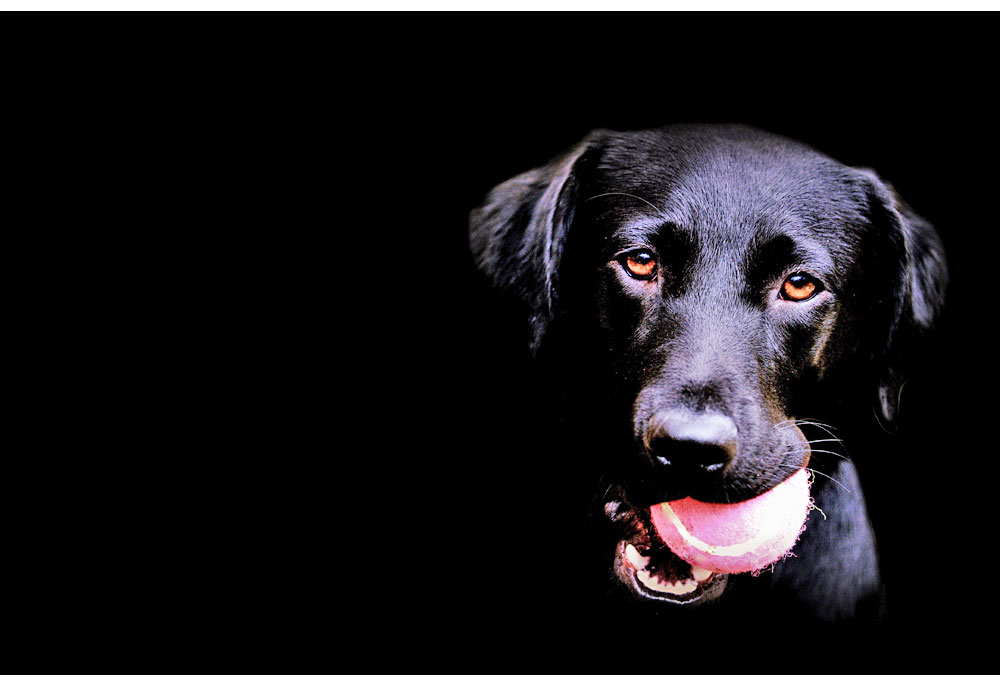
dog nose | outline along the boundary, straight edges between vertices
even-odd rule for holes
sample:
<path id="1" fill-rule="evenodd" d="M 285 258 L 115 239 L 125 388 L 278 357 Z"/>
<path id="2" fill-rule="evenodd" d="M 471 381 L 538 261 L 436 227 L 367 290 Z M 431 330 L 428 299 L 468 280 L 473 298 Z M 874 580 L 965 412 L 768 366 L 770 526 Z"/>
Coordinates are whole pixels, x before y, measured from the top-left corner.
<path id="1" fill-rule="evenodd" d="M 696 412 L 680 409 L 658 411 L 650 420 L 644 441 L 657 466 L 672 466 L 684 469 L 712 472 L 722 468 L 735 457 L 737 449 L 737 428 L 733 420 L 727 415 L 716 412 Z"/>

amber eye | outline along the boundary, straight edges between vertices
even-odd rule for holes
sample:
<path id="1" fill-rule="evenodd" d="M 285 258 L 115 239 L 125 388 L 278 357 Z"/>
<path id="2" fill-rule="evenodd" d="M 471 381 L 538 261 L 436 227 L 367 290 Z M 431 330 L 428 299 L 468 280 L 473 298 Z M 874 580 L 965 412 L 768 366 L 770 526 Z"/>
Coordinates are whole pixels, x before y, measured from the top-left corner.
<path id="1" fill-rule="evenodd" d="M 810 298 L 822 289 L 820 283 L 809 275 L 804 273 L 797 273 L 788 277 L 782 285 L 780 294 L 783 299 L 794 301 L 803 301 Z"/>
<path id="2" fill-rule="evenodd" d="M 632 278 L 643 280 L 651 280 L 656 276 L 657 266 L 656 258 L 650 252 L 643 250 L 637 250 L 626 254 L 621 258 L 621 263 Z"/>

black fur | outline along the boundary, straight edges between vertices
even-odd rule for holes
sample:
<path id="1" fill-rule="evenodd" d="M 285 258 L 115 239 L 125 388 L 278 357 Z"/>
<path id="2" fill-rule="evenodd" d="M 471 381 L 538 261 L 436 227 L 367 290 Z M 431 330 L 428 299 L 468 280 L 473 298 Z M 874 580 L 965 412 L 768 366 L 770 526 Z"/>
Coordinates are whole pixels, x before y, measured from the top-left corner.
<path id="1" fill-rule="evenodd" d="M 574 573 L 576 591 L 611 581 L 611 596 L 622 599 L 629 584 L 613 576 L 616 542 L 633 536 L 650 504 L 687 495 L 710 501 L 744 500 L 775 486 L 807 462 L 814 471 L 813 495 L 818 506 L 792 556 L 759 577 L 738 576 L 718 598 L 709 593 L 692 613 L 715 614 L 768 599 L 795 614 L 828 622 L 879 617 L 883 606 L 878 554 L 850 444 L 859 426 L 875 421 L 890 430 L 897 414 L 899 394 L 923 337 L 929 332 L 943 304 L 947 275 L 942 247 L 934 229 L 912 211 L 876 173 L 843 165 L 801 144 L 744 126 L 675 126 L 629 133 L 597 130 L 556 160 L 497 186 L 470 216 L 471 245 L 476 265 L 517 314 L 534 361 L 527 374 L 546 397 L 524 399 L 536 437 L 544 436 L 543 464 L 536 462 L 539 518 L 560 518 L 565 545 L 560 554 Z M 720 453 L 722 442 L 673 442 L 669 453 L 685 459 L 660 461 L 655 444 L 664 437 L 659 424 L 672 417 L 729 418 L 739 437 Z M 814 297 L 800 303 L 780 298 L 781 283 L 794 272 L 807 272 L 822 285 Z M 657 278 L 647 282 L 630 277 L 622 263 L 624 253 L 641 247 L 657 256 Z M 633 596 L 657 609 L 678 604 L 639 591 Z"/>

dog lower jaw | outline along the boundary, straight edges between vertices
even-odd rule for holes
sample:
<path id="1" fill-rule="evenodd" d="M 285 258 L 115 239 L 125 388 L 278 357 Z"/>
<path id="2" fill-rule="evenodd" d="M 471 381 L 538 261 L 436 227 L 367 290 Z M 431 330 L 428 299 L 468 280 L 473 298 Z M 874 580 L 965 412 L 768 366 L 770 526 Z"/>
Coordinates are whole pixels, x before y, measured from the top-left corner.
<path id="1" fill-rule="evenodd" d="M 728 575 L 692 567 L 690 577 L 671 581 L 661 579 L 649 569 L 651 558 L 641 555 L 632 543 L 623 539 L 618 544 L 614 566 L 616 574 L 621 581 L 637 598 L 648 601 L 661 602 L 690 606 L 695 606 L 718 598 L 725 590 L 728 580 Z"/>

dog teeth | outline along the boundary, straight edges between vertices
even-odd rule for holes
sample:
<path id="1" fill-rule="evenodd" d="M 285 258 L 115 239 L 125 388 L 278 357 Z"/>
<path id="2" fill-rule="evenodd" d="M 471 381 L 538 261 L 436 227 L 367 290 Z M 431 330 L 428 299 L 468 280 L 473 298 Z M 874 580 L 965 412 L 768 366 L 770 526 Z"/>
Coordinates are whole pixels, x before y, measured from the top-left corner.
<path id="1" fill-rule="evenodd" d="M 636 578 L 642 585 L 651 590 L 676 595 L 688 594 L 696 590 L 699 583 L 709 579 L 714 573 L 709 570 L 691 565 L 692 577 L 678 582 L 665 582 L 654 576 L 647 568 L 651 562 L 651 558 L 641 555 L 635 546 L 629 543 L 624 547 L 624 554 L 629 563 L 636 572 Z"/>
<path id="2" fill-rule="evenodd" d="M 706 580 L 712 576 L 713 572 L 709 570 L 692 565 L 691 568 L 693 577 L 696 582 L 701 582 Z"/>
<path id="3" fill-rule="evenodd" d="M 644 570 L 649 565 L 651 558 L 642 556 L 632 544 L 627 544 L 625 548 L 625 555 L 630 564 L 638 571 Z"/>
<path id="4" fill-rule="evenodd" d="M 693 579 L 689 579 L 675 583 L 663 582 L 654 578 L 646 570 L 639 570 L 636 575 L 639 582 L 649 589 L 654 591 L 676 595 L 681 595 L 693 592 L 698 589 L 698 584 Z"/>

